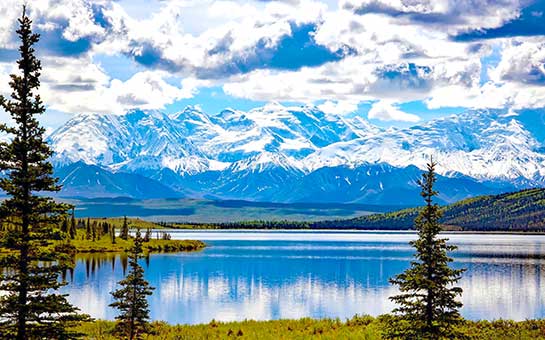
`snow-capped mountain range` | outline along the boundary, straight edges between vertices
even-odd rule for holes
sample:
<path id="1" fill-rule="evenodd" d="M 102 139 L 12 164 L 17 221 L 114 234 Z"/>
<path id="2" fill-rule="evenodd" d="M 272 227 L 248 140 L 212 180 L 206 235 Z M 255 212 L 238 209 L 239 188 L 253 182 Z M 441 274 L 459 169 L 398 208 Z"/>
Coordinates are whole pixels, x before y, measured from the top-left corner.
<path id="1" fill-rule="evenodd" d="M 212 116 L 194 107 L 187 107 L 183 111 L 168 115 L 158 111 L 131 110 L 124 115 L 79 114 L 47 137 L 54 151 L 53 163 L 64 185 L 64 196 L 129 196 L 138 198 L 183 196 L 287 202 L 303 201 L 318 202 L 326 201 L 389 204 L 416 204 L 419 199 L 416 182 L 431 154 L 438 162 L 440 200 L 450 202 L 470 196 L 533 186 L 542 186 L 545 182 L 545 127 L 542 118 L 543 111 L 474 111 L 434 120 L 408 128 L 380 128 L 359 117 L 349 118 L 325 113 L 314 107 L 285 107 L 275 102 L 247 112 L 229 109 Z M 126 181 L 151 181 L 137 190 L 126 183 L 116 186 L 124 177 Z"/>

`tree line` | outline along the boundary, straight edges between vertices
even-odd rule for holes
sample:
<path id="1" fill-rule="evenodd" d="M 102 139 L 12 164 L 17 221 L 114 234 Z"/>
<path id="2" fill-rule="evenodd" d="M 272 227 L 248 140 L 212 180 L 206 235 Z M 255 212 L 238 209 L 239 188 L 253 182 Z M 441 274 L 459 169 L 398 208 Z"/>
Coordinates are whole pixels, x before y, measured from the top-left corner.
<path id="1" fill-rule="evenodd" d="M 440 207 L 442 215 L 438 222 L 445 226 L 461 230 L 474 231 L 500 231 L 545 232 L 545 189 L 535 188 L 496 195 L 482 196 L 468 199 L 452 204 Z M 405 230 L 414 229 L 414 220 L 424 207 L 416 207 L 385 213 L 367 215 L 355 218 L 317 221 L 267 220 L 257 220 L 199 224 L 195 223 L 190 224 L 195 227 L 202 226 L 206 228 L 231 229 L 351 229 L 374 230 Z M 162 222 L 165 226 L 176 228 L 176 224 Z"/>

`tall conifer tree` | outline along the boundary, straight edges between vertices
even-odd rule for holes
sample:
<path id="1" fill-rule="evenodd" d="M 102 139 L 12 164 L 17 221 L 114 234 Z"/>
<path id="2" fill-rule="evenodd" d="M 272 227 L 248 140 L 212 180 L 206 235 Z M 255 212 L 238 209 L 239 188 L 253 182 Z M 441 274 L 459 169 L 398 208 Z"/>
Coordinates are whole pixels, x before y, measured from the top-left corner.
<path id="1" fill-rule="evenodd" d="M 21 42 L 19 49 L 20 58 L 17 62 L 20 74 L 12 74 L 9 85 L 12 89 L 11 98 L 0 97 L 0 106 L 11 115 L 14 125 L 0 124 L 0 132 L 7 133 L 11 137 L 9 141 L 0 143 L 0 170 L 6 171 L 7 177 L 0 179 L 0 187 L 9 197 L 0 204 L 0 220 L 9 217 L 17 227 L 10 234 L 10 246 L 15 252 L 4 260 L 10 270 L 3 271 L 0 277 L 0 291 L 6 292 L 0 296 L 0 338 L 32 339 L 53 338 L 71 338 L 76 336 L 66 328 L 85 317 L 78 314 L 78 310 L 67 302 L 65 295 L 57 294 L 56 290 L 63 285 L 58 279 L 63 269 L 55 255 L 39 253 L 51 237 L 53 229 L 65 214 L 68 207 L 44 195 L 45 192 L 55 192 L 60 190 L 48 159 L 52 153 L 43 137 L 45 130 L 40 126 L 36 116 L 44 113 L 45 109 L 38 93 L 41 63 L 35 56 L 34 44 L 38 42 L 40 35 L 32 33 L 30 21 L 23 6 L 23 12 L 19 21 L 19 28 L 16 32 Z M 43 260 L 48 261 L 48 265 L 43 265 Z"/>
<path id="2" fill-rule="evenodd" d="M 418 239 L 409 243 L 416 248 L 415 259 L 407 270 L 389 281 L 399 286 L 400 294 L 389 298 L 399 306 L 393 310 L 392 323 L 388 329 L 386 336 L 391 338 L 414 339 L 450 339 L 461 335 L 456 333 L 456 327 L 462 320 L 458 310 L 463 304 L 457 299 L 462 293 L 462 288 L 454 286 L 461 277 L 464 270 L 450 268 L 449 264 L 452 260 L 447 253 L 456 249 L 456 246 L 447 244 L 448 239 L 438 237 L 441 230 L 439 222 L 441 215 L 440 207 L 432 200 L 438 194 L 434 189 L 436 178 L 435 171 L 436 163 L 431 159 L 427 166 L 427 172 L 423 174 L 419 184 L 422 190 L 421 194 L 426 204 L 415 220 L 415 227 L 418 232 Z"/>
<path id="3" fill-rule="evenodd" d="M 75 239 L 77 234 L 76 220 L 75 217 L 75 209 L 76 208 L 72 207 L 71 220 L 70 222 L 69 233 L 71 239 Z"/>
<path id="4" fill-rule="evenodd" d="M 87 240 L 90 240 L 92 238 L 92 234 L 90 220 L 88 217 L 86 223 L 86 227 L 85 236 Z"/>
<path id="5" fill-rule="evenodd" d="M 128 221 L 126 216 L 124 216 L 123 223 L 121 228 L 119 237 L 124 240 L 127 240 L 129 237 L 129 226 Z"/>
<path id="6" fill-rule="evenodd" d="M 118 309 L 121 313 L 115 318 L 119 321 L 116 326 L 116 332 L 130 340 L 141 338 L 142 334 L 148 331 L 149 311 L 148 307 L 147 296 L 152 295 L 153 289 L 145 279 L 143 268 L 138 264 L 138 259 L 142 257 L 142 245 L 143 241 L 139 230 L 137 230 L 134 240 L 134 244 L 129 255 L 129 271 L 125 279 L 121 280 L 119 283 L 122 287 L 112 293 L 115 301 L 110 306 Z"/>

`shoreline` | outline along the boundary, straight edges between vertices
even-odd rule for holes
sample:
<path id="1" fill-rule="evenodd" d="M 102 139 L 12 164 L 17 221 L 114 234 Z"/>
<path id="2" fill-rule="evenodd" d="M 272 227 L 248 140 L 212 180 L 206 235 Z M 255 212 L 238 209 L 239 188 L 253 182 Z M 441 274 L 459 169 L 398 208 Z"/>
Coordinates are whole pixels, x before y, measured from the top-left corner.
<path id="1" fill-rule="evenodd" d="M 363 233 L 399 233 L 399 234 L 403 233 L 412 234 L 417 232 L 413 229 L 366 229 L 352 228 L 332 229 L 310 228 L 302 228 L 298 229 L 294 228 L 178 228 L 175 227 L 171 228 L 163 228 L 157 230 L 180 231 L 192 231 L 196 232 L 219 231 L 217 232 L 227 231 L 264 232 L 321 232 L 330 233 L 339 232 L 356 233 L 360 232 Z M 493 234 L 516 235 L 545 235 L 545 231 L 524 231 L 490 230 L 443 230 L 440 234 Z"/>
<path id="2" fill-rule="evenodd" d="M 208 323 L 204 323 L 191 325 L 187 324 L 169 324 L 163 321 L 154 321 L 150 323 L 150 332 L 145 339 L 230 339 L 234 337 L 246 339 L 278 339 L 280 333 L 283 339 L 307 339 L 311 338 L 330 339 L 348 338 L 378 340 L 383 339 L 382 334 L 386 328 L 391 316 L 385 315 L 374 317 L 366 315 L 356 316 L 345 320 L 327 318 L 317 319 L 308 317 L 297 319 L 258 320 L 230 321 L 218 321 L 212 320 Z M 545 339 L 545 335 L 542 330 L 545 329 L 545 319 L 517 321 L 509 320 L 482 320 L 474 321 L 465 319 L 456 329 L 472 339 Z M 112 333 L 116 321 L 102 320 L 96 320 L 74 328 L 85 335 L 86 339 L 117 339 Z"/>

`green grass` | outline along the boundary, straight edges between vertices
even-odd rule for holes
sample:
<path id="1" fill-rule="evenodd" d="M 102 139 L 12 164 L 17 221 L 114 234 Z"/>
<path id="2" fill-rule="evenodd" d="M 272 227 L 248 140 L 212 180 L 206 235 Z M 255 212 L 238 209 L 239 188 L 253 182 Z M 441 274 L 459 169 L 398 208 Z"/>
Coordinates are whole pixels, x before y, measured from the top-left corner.
<path id="1" fill-rule="evenodd" d="M 260 339 L 269 340 L 283 339 L 382 339 L 381 334 L 385 326 L 384 317 L 356 316 L 346 321 L 327 319 L 320 320 L 307 318 L 296 320 L 251 321 L 233 322 L 217 322 L 213 321 L 207 324 L 191 325 L 172 325 L 162 322 L 152 322 L 151 333 L 143 339 Z M 545 320 L 530 320 L 518 322 L 506 320 L 496 321 L 467 321 L 459 329 L 471 339 L 492 339 L 496 340 L 525 339 L 545 339 Z M 94 322 L 81 325 L 77 330 L 87 335 L 85 339 L 118 339 L 111 334 L 115 322 L 99 320 Z"/>
<path id="2" fill-rule="evenodd" d="M 132 238 L 124 240 L 117 236 L 113 244 L 109 235 L 105 235 L 95 240 L 88 240 L 84 238 L 85 234 L 83 230 L 79 230 L 75 240 L 66 240 L 54 242 L 52 246 L 59 251 L 75 253 L 94 253 L 123 252 L 129 250 L 134 243 Z M 196 251 L 202 249 L 207 245 L 201 241 L 195 240 L 169 240 L 155 239 L 155 233 L 149 242 L 144 242 L 143 249 L 145 253 L 154 252 L 167 252 Z"/>
<path id="3" fill-rule="evenodd" d="M 129 250 L 134 244 L 133 239 L 124 240 L 117 236 L 113 244 L 109 235 L 104 235 L 94 240 L 85 239 L 85 231 L 78 228 L 76 238 L 72 240 L 67 239 L 63 240 L 52 241 L 50 245 L 42 249 L 47 253 L 53 252 L 71 255 L 86 253 L 121 253 Z M 197 251 L 207 247 L 204 242 L 197 240 L 170 240 L 156 239 L 155 233 L 151 239 L 143 244 L 143 253 L 168 252 Z M 14 250 L 0 247 L 0 257 L 8 255 L 14 252 Z"/>

